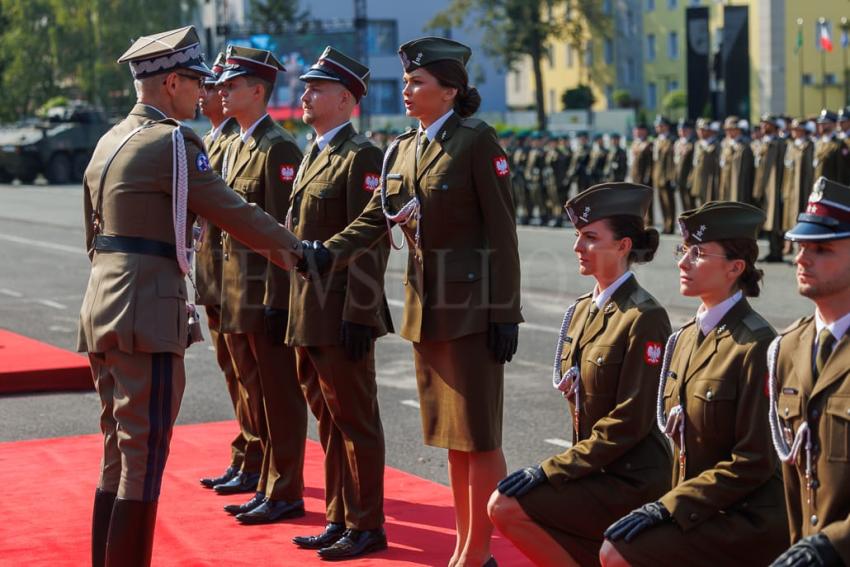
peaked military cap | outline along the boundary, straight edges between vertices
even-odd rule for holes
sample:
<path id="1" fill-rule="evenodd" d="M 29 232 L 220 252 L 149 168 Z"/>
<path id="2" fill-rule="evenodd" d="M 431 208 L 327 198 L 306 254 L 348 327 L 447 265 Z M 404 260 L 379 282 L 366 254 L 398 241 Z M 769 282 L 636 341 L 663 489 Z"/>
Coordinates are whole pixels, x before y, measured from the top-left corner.
<path id="1" fill-rule="evenodd" d="M 416 69 L 438 61 L 447 60 L 457 61 L 465 67 L 471 55 L 471 48 L 459 42 L 445 38 L 428 36 L 410 41 L 400 46 L 398 52 L 405 71 L 409 72 Z"/>
<path id="2" fill-rule="evenodd" d="M 327 80 L 339 82 L 349 90 L 358 101 L 367 93 L 370 71 L 366 66 L 328 45 L 318 60 L 307 72 L 301 75 L 299 79 L 306 82 L 313 80 Z"/>
<path id="3" fill-rule="evenodd" d="M 740 128 L 740 119 L 736 116 L 728 116 L 723 123 L 723 130 L 730 129 L 736 129 Z"/>
<path id="4" fill-rule="evenodd" d="M 850 121 L 850 106 L 846 106 L 839 110 L 837 114 L 837 121 Z"/>
<path id="5" fill-rule="evenodd" d="M 203 50 L 195 29 L 192 25 L 181 28 L 138 38 L 132 45 L 116 62 L 120 63 L 129 62 L 134 79 L 139 79 L 180 68 L 185 68 L 210 77 L 213 73 L 204 62 Z"/>
<path id="6" fill-rule="evenodd" d="M 239 76 L 248 75 L 254 76 L 274 84 L 278 71 L 285 71 L 284 67 L 270 51 L 242 46 L 228 45 L 226 52 L 226 64 L 222 73 L 217 82 L 222 83 Z"/>
<path id="7" fill-rule="evenodd" d="M 790 128 L 792 129 L 796 129 L 807 130 L 805 121 L 795 118 L 790 122 Z"/>
<path id="8" fill-rule="evenodd" d="M 834 123 L 838 121 L 838 117 L 836 113 L 831 111 L 827 109 L 823 109 L 817 119 L 817 124 L 830 123 Z"/>
<path id="9" fill-rule="evenodd" d="M 224 52 L 219 52 L 217 55 L 212 67 L 213 76 L 209 76 L 205 78 L 205 84 L 210 85 L 214 85 L 222 73 L 226 64 Z"/>
<path id="10" fill-rule="evenodd" d="M 643 185 L 624 182 L 610 182 L 596 185 L 568 200 L 565 205 L 565 209 L 571 221 L 576 228 L 581 228 L 596 221 L 613 216 L 635 216 L 643 219 L 652 201 L 652 188 Z"/>
<path id="11" fill-rule="evenodd" d="M 744 203 L 728 201 L 711 201 L 695 209 L 684 211 L 678 218 L 680 231 L 686 243 L 694 245 L 711 241 L 743 238 L 756 240 L 760 229 L 766 218 L 766 214 L 761 209 Z"/>
<path id="12" fill-rule="evenodd" d="M 776 126 L 778 125 L 779 118 L 775 115 L 768 113 L 764 113 L 760 118 L 760 123 L 767 123 Z"/>
<path id="13" fill-rule="evenodd" d="M 850 187 L 829 180 L 821 176 L 814 184 L 813 189 L 809 197 L 806 210 L 799 214 L 796 225 L 785 234 L 785 238 L 792 241 L 823 241 L 850 238 Z"/>
<path id="14" fill-rule="evenodd" d="M 711 124 L 710 119 L 701 117 L 697 119 L 696 124 L 696 128 L 699 129 L 711 129 Z"/>
<path id="15" fill-rule="evenodd" d="M 678 128 L 686 128 L 693 129 L 694 127 L 694 123 L 690 120 L 683 118 L 679 120 L 678 124 Z"/>
<path id="16" fill-rule="evenodd" d="M 655 117 L 653 124 L 655 126 L 664 125 L 668 126 L 668 127 L 672 125 L 669 119 L 660 114 Z"/>

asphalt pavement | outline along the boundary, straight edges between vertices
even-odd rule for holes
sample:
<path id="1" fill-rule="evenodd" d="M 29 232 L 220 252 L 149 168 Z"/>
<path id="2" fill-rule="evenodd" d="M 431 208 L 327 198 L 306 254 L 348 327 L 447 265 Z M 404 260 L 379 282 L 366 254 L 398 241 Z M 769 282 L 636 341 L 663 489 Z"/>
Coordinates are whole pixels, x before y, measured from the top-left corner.
<path id="1" fill-rule="evenodd" d="M 78 315 L 89 272 L 89 262 L 85 253 L 81 188 L 77 186 L 40 186 L 0 185 L 0 327 L 67 349 L 74 350 Z M 571 435 L 566 401 L 551 387 L 552 361 L 556 338 L 565 309 L 578 296 L 592 289 L 593 280 L 579 275 L 571 248 L 575 237 L 572 228 L 520 227 L 518 231 L 522 264 L 522 298 L 525 323 L 521 326 L 519 351 L 506 371 L 503 443 L 509 470 L 537 462 L 564 449 Z M 377 341 L 379 399 L 387 443 L 387 464 L 442 483 L 447 483 L 445 451 L 422 445 L 411 344 L 392 334 Z M 0 396 L 0 441 L 98 433 L 99 403 L 95 392 Z M 193 346 L 186 354 L 187 386 L 177 423 L 195 423 L 232 419 L 232 408 L 208 341 Z M 640 282 L 668 309 L 674 328 L 692 317 L 698 302 L 680 296 L 673 250 L 679 238 L 665 235 L 654 262 L 634 268 Z M 760 265 L 766 273 L 762 296 L 751 301 L 755 308 L 779 330 L 812 310 L 812 303 L 796 294 L 793 267 L 781 264 Z M 402 277 L 408 251 L 393 252 L 386 278 L 386 288 L 396 326 L 400 323 L 403 294 Z M 225 468 L 230 451 L 222 439 L 221 466 Z M 310 437 L 316 440 L 315 425 L 311 416 Z"/>

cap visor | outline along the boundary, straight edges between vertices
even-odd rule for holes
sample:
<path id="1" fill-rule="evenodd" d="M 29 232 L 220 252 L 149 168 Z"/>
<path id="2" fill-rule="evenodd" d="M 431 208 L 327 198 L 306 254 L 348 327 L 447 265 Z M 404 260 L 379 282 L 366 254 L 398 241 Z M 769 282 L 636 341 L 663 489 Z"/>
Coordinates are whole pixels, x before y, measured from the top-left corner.
<path id="1" fill-rule="evenodd" d="M 235 67 L 224 70 L 216 82 L 216 84 L 221 84 L 231 79 L 244 75 L 248 74 L 247 70 L 241 67 Z"/>
<path id="2" fill-rule="evenodd" d="M 798 222 L 792 229 L 786 232 L 784 238 L 793 242 L 808 241 L 822 241 L 846 238 L 850 237 L 850 232 L 837 232 L 823 225 L 809 222 Z"/>
<path id="3" fill-rule="evenodd" d="M 194 71 L 206 77 L 215 78 L 215 73 L 207 65 L 203 63 L 198 63 L 200 64 L 191 65 L 184 68 Z"/>
<path id="4" fill-rule="evenodd" d="M 338 77 L 327 72 L 321 69 L 315 68 L 311 68 L 305 73 L 299 76 L 299 80 L 307 82 L 313 80 L 328 80 L 332 81 L 341 82 Z"/>

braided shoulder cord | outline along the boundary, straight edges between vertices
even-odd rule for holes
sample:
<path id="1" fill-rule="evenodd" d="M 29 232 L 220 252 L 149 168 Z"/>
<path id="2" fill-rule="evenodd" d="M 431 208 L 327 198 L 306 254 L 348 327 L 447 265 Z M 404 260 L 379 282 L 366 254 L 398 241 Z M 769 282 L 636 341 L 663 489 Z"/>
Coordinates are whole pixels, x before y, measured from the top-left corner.
<path id="1" fill-rule="evenodd" d="M 561 370 L 561 359 L 563 352 L 563 346 L 567 336 L 567 332 L 571 323 L 578 301 L 576 301 L 566 310 L 559 333 L 556 346 L 553 366 L 552 381 L 553 387 L 558 390 L 565 393 L 570 386 L 567 382 L 566 378 L 562 377 Z"/>
<path id="2" fill-rule="evenodd" d="M 384 156 L 380 182 L 380 191 L 382 208 L 386 221 L 389 240 L 393 249 L 398 250 L 402 249 L 403 243 L 396 245 L 392 233 L 392 222 L 401 225 L 406 225 L 412 218 L 417 220 L 415 240 L 417 246 L 419 245 L 420 235 L 420 227 L 421 223 L 420 204 L 418 197 L 414 197 L 409 201 L 396 213 L 392 213 L 389 208 L 388 203 L 386 185 L 389 162 L 395 154 L 401 141 L 400 139 L 396 139 L 388 148 Z"/>
<path id="3" fill-rule="evenodd" d="M 185 141 L 181 130 L 179 126 L 172 131 L 173 157 L 173 182 L 172 189 L 173 223 L 175 234 L 175 239 L 177 262 L 183 275 L 191 273 L 191 256 L 192 252 L 187 249 L 186 240 L 187 207 L 188 191 L 188 179 Z"/>
<path id="4" fill-rule="evenodd" d="M 684 329 L 680 328 L 668 338 L 665 348 L 663 361 L 660 375 L 656 411 L 657 425 L 662 432 L 666 432 L 667 426 L 667 420 L 664 415 L 664 392 L 668 375 L 670 363 L 679 337 Z"/>
<path id="5" fill-rule="evenodd" d="M 770 400 L 769 413 L 769 421 L 773 445 L 779 458 L 783 462 L 792 464 L 796 463 L 804 443 L 807 453 L 807 470 L 811 468 L 811 457 L 810 453 L 811 443 L 809 426 L 806 420 L 801 423 L 796 432 L 790 448 L 782 435 L 782 426 L 778 413 L 778 403 L 777 394 L 778 390 L 777 369 L 779 346 L 782 338 L 781 334 L 773 339 L 768 349 L 769 395 Z"/>

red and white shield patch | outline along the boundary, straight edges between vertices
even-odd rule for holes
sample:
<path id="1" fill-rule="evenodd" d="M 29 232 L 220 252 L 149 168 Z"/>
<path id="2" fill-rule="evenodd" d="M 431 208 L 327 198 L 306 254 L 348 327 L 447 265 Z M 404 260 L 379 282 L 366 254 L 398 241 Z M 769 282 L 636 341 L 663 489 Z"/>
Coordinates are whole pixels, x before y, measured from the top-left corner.
<path id="1" fill-rule="evenodd" d="M 279 173 L 281 181 L 286 182 L 290 182 L 294 181 L 296 169 L 294 165 L 290 164 L 282 164 L 279 169 Z"/>
<path id="2" fill-rule="evenodd" d="M 506 156 L 499 156 L 493 159 L 496 174 L 500 177 L 504 177 L 510 174 L 509 165 Z"/>
<path id="3" fill-rule="evenodd" d="M 367 173 L 364 177 L 363 189 L 369 192 L 372 192 L 376 190 L 380 184 L 380 176 L 376 173 Z"/>
<path id="4" fill-rule="evenodd" d="M 657 366 L 661 361 L 663 350 L 662 344 L 658 342 L 648 341 L 645 346 L 644 358 L 646 363 L 651 366 Z"/>

